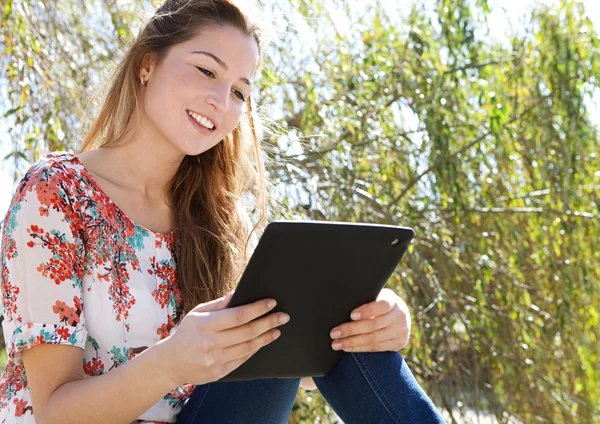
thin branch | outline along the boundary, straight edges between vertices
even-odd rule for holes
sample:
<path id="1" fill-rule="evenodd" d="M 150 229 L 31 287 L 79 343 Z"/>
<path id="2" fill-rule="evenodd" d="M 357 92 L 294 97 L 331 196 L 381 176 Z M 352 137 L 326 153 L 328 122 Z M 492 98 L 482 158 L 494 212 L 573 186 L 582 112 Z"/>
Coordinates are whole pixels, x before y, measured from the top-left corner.
<path id="1" fill-rule="evenodd" d="M 587 212 L 558 210 L 539 207 L 528 207 L 506 208 L 497 207 L 487 208 L 474 207 L 472 208 L 460 209 L 460 212 L 469 213 L 494 213 L 498 214 L 505 213 L 509 214 L 520 213 L 530 214 L 535 213 L 541 214 L 542 213 L 547 213 L 555 215 L 578 217 L 588 219 L 600 219 L 600 214 L 595 214 Z M 419 211 L 420 213 L 427 212 L 455 212 L 455 209 L 445 208 L 443 209 L 426 209 Z"/>
<path id="2" fill-rule="evenodd" d="M 492 133 L 491 129 L 473 141 L 450 155 L 445 159 L 439 159 L 427 169 L 419 174 L 412 180 L 409 183 L 406 187 L 389 205 L 389 207 L 396 205 L 407 192 L 420 181 L 422 177 L 426 175 L 442 165 L 445 161 L 449 161 L 453 159 L 458 155 L 464 152 L 482 141 Z M 541 103 L 549 98 L 554 94 L 559 91 L 559 88 L 555 88 L 550 94 L 539 99 L 518 115 L 501 125 L 504 129 L 509 125 L 519 120 L 529 113 Z M 573 76 L 570 80 L 575 79 Z"/>
<path id="3" fill-rule="evenodd" d="M 501 60 L 499 61 L 492 61 L 481 63 L 470 63 L 466 65 L 459 67 L 453 68 L 443 72 L 444 76 L 445 75 L 453 73 L 470 69 L 479 69 L 488 66 L 492 65 L 496 65 L 504 63 L 509 62 L 509 60 Z"/>

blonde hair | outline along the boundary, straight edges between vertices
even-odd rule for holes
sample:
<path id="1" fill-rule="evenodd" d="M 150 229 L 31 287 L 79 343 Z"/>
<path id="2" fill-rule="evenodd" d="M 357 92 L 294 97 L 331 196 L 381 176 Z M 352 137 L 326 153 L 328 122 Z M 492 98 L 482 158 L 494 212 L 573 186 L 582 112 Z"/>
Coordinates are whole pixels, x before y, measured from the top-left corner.
<path id="1" fill-rule="evenodd" d="M 242 206 L 242 195 L 250 192 L 256 199 L 260 215 L 254 230 L 258 230 L 266 220 L 267 183 L 262 151 L 253 114 L 252 99 L 249 95 L 246 101 L 247 123 L 242 119 L 233 131 L 214 147 L 199 155 L 185 157 L 172 181 L 171 201 L 175 216 L 175 254 L 177 278 L 183 296 L 183 312 L 187 313 L 195 306 L 222 296 L 234 288 L 248 258 L 247 249 L 250 238 L 248 217 Z M 263 54 L 267 39 L 265 31 L 234 3 L 227 0 L 166 0 L 142 28 L 118 65 L 97 116 L 91 124 L 82 144 L 80 152 L 111 145 L 126 138 L 137 125 L 141 104 L 141 85 L 137 75 L 142 59 L 148 53 L 154 54 L 160 63 L 173 45 L 184 42 L 217 25 L 234 27 L 257 42 L 259 54 L 258 72 L 262 70 Z"/>

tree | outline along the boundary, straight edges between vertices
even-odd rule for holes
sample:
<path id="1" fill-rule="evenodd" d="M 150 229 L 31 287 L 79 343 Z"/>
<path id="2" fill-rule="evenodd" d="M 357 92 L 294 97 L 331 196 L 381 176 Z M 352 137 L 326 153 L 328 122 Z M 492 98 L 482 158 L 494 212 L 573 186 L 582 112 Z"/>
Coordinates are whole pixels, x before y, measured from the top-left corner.
<path id="1" fill-rule="evenodd" d="M 353 2 L 286 0 L 267 4 L 282 20 L 287 36 L 275 41 L 256 94 L 261 105 L 273 115 L 279 130 L 264 133 L 276 195 L 288 217 L 399 224 L 414 227 L 418 237 L 388 284 L 405 297 L 414 315 L 413 337 L 403 355 L 431 397 L 458 422 L 468 409 L 485 410 L 507 423 L 510 417 L 524 422 L 581 423 L 600 422 L 600 351 L 598 322 L 600 265 L 598 135 L 587 106 L 600 81 L 598 37 L 580 2 L 568 0 L 530 10 L 523 32 L 514 32 L 505 45 L 487 38 L 489 9 L 485 0 L 432 0 L 431 4 L 416 3 L 403 20 L 377 2 L 359 12 Z M 134 7 L 150 7 L 146 2 L 94 2 L 83 8 L 73 7 L 72 0 L 53 2 L 7 1 L 0 35 L 5 51 L 0 61 L 6 72 L 10 106 L 5 113 L 12 129 L 13 158 L 21 169 L 46 151 L 74 147 L 83 104 L 135 29 Z M 331 422 L 335 420 L 320 394 L 300 391 L 290 422 Z M 92 18 L 91 7 L 109 19 L 105 21 Z"/>

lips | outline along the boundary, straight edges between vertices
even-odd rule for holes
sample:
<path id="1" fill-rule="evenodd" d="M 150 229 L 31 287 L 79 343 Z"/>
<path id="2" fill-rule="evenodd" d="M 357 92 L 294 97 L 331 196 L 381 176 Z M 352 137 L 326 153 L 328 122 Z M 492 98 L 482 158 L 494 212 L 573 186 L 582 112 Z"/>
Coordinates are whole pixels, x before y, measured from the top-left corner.
<path id="1" fill-rule="evenodd" d="M 208 135 L 212 134 L 215 130 L 216 129 L 209 129 L 204 126 L 195 120 L 191 115 L 187 114 L 188 118 L 189 119 L 191 123 L 198 132 L 204 135 Z"/>

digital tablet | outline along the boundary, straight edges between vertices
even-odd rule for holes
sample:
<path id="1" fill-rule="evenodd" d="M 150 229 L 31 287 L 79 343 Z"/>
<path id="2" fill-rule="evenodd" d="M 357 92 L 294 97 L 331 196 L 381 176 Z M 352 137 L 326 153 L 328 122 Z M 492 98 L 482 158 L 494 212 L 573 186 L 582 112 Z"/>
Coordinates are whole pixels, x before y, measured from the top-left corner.
<path id="1" fill-rule="evenodd" d="M 272 297 L 278 304 L 271 312 L 285 312 L 290 315 L 290 322 L 278 327 L 282 333 L 278 339 L 263 347 L 239 367 L 218 381 L 234 381 L 264 378 L 289 378 L 327 375 L 335 366 L 344 352 L 332 350 L 330 332 L 336 326 L 351 320 L 350 314 L 357 307 L 375 300 L 388 279 L 395 269 L 414 236 L 414 231 L 410 228 L 387 225 L 315 221 L 274 221 L 268 224 L 251 257 L 228 306 L 233 307 Z"/>

